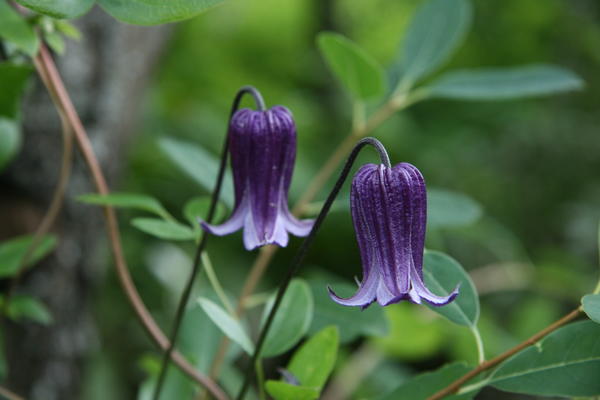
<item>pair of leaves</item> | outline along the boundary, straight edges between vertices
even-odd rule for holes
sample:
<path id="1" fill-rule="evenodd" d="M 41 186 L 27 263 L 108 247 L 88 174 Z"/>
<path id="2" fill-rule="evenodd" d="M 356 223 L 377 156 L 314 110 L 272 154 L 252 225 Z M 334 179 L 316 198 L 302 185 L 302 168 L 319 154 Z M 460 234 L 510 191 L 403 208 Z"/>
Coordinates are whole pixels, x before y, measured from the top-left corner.
<path id="1" fill-rule="evenodd" d="M 440 68 L 449 58 L 463 41 L 471 25 L 472 19 L 472 6 L 468 0 L 428 0 L 416 12 L 405 34 L 398 56 L 398 60 L 391 68 L 396 94 L 405 95 L 419 82 Z M 581 79 L 571 72 L 562 68 L 546 65 L 531 65 L 517 68 L 489 68 L 453 71 L 446 73 L 430 84 L 415 91 L 415 99 L 436 98 L 479 100 L 508 99 L 543 95 L 579 89 L 583 86 Z M 354 97 L 363 100 L 381 95 L 385 90 L 382 68 L 359 46 L 340 35 L 324 32 L 317 37 L 318 46 L 332 72 L 342 84 Z"/>
<path id="2" fill-rule="evenodd" d="M 283 353 L 293 347 L 307 332 L 313 317 L 314 302 L 308 285 L 302 280 L 294 279 L 290 284 L 265 340 L 261 353 L 261 357 L 272 357 Z M 254 345 L 241 322 L 211 300 L 200 297 L 198 302 L 204 311 L 226 336 L 238 344 L 249 354 L 254 353 Z M 274 301 L 274 295 L 265 308 L 262 321 L 264 322 Z"/>
<path id="3" fill-rule="evenodd" d="M 101 7 L 112 16 L 124 22 L 140 25 L 153 25 L 177 21 L 193 17 L 222 2 L 224 0 L 171 0 L 167 2 L 160 0 L 97 0 Z M 94 6 L 96 0 L 17 0 L 20 4 L 37 12 L 57 18 L 75 18 L 85 14 Z"/>
<path id="4" fill-rule="evenodd" d="M 317 399 L 333 368 L 336 360 L 339 343 L 339 333 L 337 327 L 333 326 L 328 326 L 314 335 L 296 351 L 286 369 L 298 382 L 299 386 L 283 381 L 277 381 L 271 380 L 267 381 L 265 387 L 268 393 L 276 400 L 310 400 Z"/>
<path id="5" fill-rule="evenodd" d="M 89 204 L 109 206 L 123 208 L 131 208 L 155 214 L 161 218 L 150 218 L 144 217 L 134 218 L 131 222 L 133 226 L 142 231 L 149 234 L 162 239 L 183 241 L 196 239 L 200 233 L 200 229 L 198 225 L 198 218 L 205 218 L 210 204 L 210 199 L 206 197 L 194 198 L 188 201 L 184 207 L 183 213 L 190 226 L 184 225 L 176 221 L 174 217 L 166 210 L 158 200 L 152 197 L 145 195 L 129 193 L 112 193 L 108 195 L 92 194 L 87 194 L 79 197 L 78 200 L 84 203 Z M 222 218 L 225 213 L 224 207 L 218 204 L 216 215 L 216 220 Z"/>

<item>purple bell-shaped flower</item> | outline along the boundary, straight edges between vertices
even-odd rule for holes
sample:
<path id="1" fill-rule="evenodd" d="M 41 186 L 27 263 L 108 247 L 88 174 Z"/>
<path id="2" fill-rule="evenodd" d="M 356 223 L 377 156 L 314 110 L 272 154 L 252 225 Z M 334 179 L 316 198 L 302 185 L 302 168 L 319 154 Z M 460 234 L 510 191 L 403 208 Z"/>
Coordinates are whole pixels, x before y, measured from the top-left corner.
<path id="1" fill-rule="evenodd" d="M 435 306 L 442 306 L 452 301 L 458 293 L 458 287 L 447 297 L 436 296 L 425 286 L 422 272 L 426 222 L 426 191 L 424 179 L 419 170 L 409 163 L 401 163 L 391 168 L 384 165 L 367 164 L 360 168 L 353 179 L 351 191 L 351 211 L 362 262 L 363 279 L 356 294 L 349 298 L 340 298 L 329 287 L 330 297 L 337 303 L 348 306 L 358 306 L 365 308 L 375 301 L 384 306 L 406 300 L 419 304 L 424 300 Z"/>
<path id="2" fill-rule="evenodd" d="M 276 244 L 285 248 L 288 242 L 288 232 L 298 236 L 307 236 L 313 224 L 313 220 L 297 220 L 288 209 L 288 194 L 294 166 L 296 151 L 296 129 L 290 110 L 281 106 L 275 106 L 268 110 L 258 110 L 242 109 L 236 112 L 231 119 L 228 136 L 235 194 L 235 207 L 229 220 L 219 226 L 201 222 L 203 228 L 214 235 L 223 236 L 244 228 L 243 237 L 245 248 L 249 250 L 269 244 Z"/>

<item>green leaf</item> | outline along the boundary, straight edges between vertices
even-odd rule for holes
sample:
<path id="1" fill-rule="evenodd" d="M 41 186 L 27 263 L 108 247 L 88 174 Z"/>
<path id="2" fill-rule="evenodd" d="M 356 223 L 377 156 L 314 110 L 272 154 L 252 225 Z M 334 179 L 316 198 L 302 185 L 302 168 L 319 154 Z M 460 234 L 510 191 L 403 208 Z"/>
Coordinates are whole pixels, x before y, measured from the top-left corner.
<path id="1" fill-rule="evenodd" d="M 459 227 L 470 225 L 476 222 L 482 216 L 482 210 L 479 204 L 469 197 L 463 194 L 436 188 L 428 188 L 427 193 L 428 207 L 427 212 L 428 216 L 427 225 L 428 229 Z"/>
<path id="2" fill-rule="evenodd" d="M 22 295 L 14 295 L 9 302 L 8 315 L 12 320 L 17 321 L 30 320 L 45 325 L 52 323 L 52 315 L 46 306 L 38 300 L 30 296 Z M 4 304 L 4 299 L 3 296 L 0 300 L 0 304 Z"/>
<path id="3" fill-rule="evenodd" d="M 29 66 L 18 65 L 9 63 L 0 63 L 0 93 L 0 116 L 4 116 L 13 119 L 17 118 L 18 110 L 18 106 L 21 96 L 32 70 Z"/>
<path id="4" fill-rule="evenodd" d="M 583 85 L 583 81 L 571 71 L 559 67 L 548 65 L 531 65 L 507 68 L 492 68 L 452 71 L 445 74 L 429 85 L 421 89 L 425 95 L 431 98 L 443 98 L 469 100 L 501 100 L 545 95 L 581 89 Z"/>
<path id="5" fill-rule="evenodd" d="M 107 195 L 104 195 L 93 193 L 83 195 L 78 197 L 77 200 L 87 204 L 116 207 L 121 208 L 131 208 L 149 212 L 168 220 L 173 220 L 173 217 L 169 214 L 158 200 L 150 196 L 141 194 L 127 193 L 119 193 L 115 192 Z"/>
<path id="6" fill-rule="evenodd" d="M 319 396 L 319 392 L 317 389 L 309 387 L 292 385 L 281 381 L 267 380 L 265 387 L 267 392 L 276 400 L 316 400 Z"/>
<path id="7" fill-rule="evenodd" d="M 451 321 L 461 325 L 471 326 L 475 326 L 479 317 L 479 299 L 474 285 L 468 274 L 458 262 L 444 253 L 433 251 L 426 251 L 424 257 L 424 266 L 423 273 L 426 286 L 434 293 L 441 296 L 445 296 L 452 292 L 457 285 L 460 285 L 459 293 L 455 300 L 445 306 L 439 307 L 428 305 L 430 309 L 444 316 Z"/>
<path id="8" fill-rule="evenodd" d="M 54 25 L 57 31 L 61 33 L 67 37 L 76 40 L 81 40 L 81 33 L 77 27 L 70 23 L 66 21 L 62 20 L 55 20 Z"/>
<path id="9" fill-rule="evenodd" d="M 381 307 L 370 307 L 362 311 L 358 308 L 341 306 L 330 299 L 327 290 L 328 285 L 335 289 L 336 293 L 342 296 L 350 296 L 357 290 L 356 286 L 345 282 L 329 282 L 325 280 L 308 281 L 315 301 L 315 306 L 313 322 L 309 330 L 309 334 L 314 334 L 329 325 L 334 325 L 338 327 L 340 334 L 340 339 L 342 343 L 346 343 L 355 339 L 360 336 L 382 336 L 387 334 L 389 329 L 388 322 Z"/>
<path id="10" fill-rule="evenodd" d="M 177 21 L 191 18 L 222 2 L 224 0 L 169 0 L 168 5 L 162 0 L 99 0 L 99 3 L 104 10 L 115 18 L 127 23 L 138 25 L 154 25 Z"/>
<path id="11" fill-rule="evenodd" d="M 317 42 L 319 49 L 327 64 L 332 72 L 342 84 L 352 95 L 360 99 L 366 99 L 379 96 L 383 93 L 385 89 L 383 68 L 372 57 L 361 48 L 353 42 L 340 34 L 329 32 L 321 32 L 317 38 Z"/>
<path id="12" fill-rule="evenodd" d="M 302 279 L 294 279 L 291 282 L 285 294 L 265 340 L 263 348 L 261 352 L 261 357 L 272 357 L 283 353 L 293 347 L 307 333 L 313 318 L 314 301 L 309 287 Z M 275 300 L 276 293 L 271 298 L 265 307 L 263 315 L 263 325 L 266 320 L 267 316 L 271 309 Z"/>
<path id="13" fill-rule="evenodd" d="M 436 70 L 444 64 L 462 42 L 471 25 L 472 17 L 472 8 L 470 2 L 466 0 L 428 0 L 417 11 L 409 26 L 402 44 L 399 56 L 399 65 L 394 73 L 400 75 L 400 81 L 398 86 L 403 92 L 407 90 L 422 78 Z"/>
<path id="14" fill-rule="evenodd" d="M 183 210 L 183 214 L 195 231 L 199 231 L 200 229 L 198 221 L 200 219 L 205 220 L 209 211 L 211 200 L 210 196 L 191 198 L 184 206 Z M 226 215 L 226 207 L 221 203 L 217 203 L 217 205 L 213 219 L 213 223 L 221 221 Z"/>
<path id="15" fill-rule="evenodd" d="M 20 4 L 39 13 L 47 15 L 56 18 L 61 18 L 72 19 L 81 16 L 89 11 L 94 4 L 94 0 L 15 0 Z"/>
<path id="16" fill-rule="evenodd" d="M 0 278 L 9 277 L 15 275 L 18 271 L 23 259 L 31 245 L 33 241 L 33 235 L 26 235 L 8 240 L 0 243 Z M 40 241 L 32 255 L 29 257 L 29 261 L 25 267 L 30 267 L 52 251 L 57 246 L 57 238 L 53 235 L 45 235 Z"/>
<path id="17" fill-rule="evenodd" d="M 600 294 L 590 294 L 583 297 L 582 300 L 583 309 L 590 319 L 600 324 Z"/>
<path id="18" fill-rule="evenodd" d="M 64 55 L 65 47 L 65 42 L 63 38 L 60 33 L 56 31 L 51 31 L 53 32 L 48 32 L 44 34 L 45 41 L 50 48 L 59 55 Z"/>
<path id="19" fill-rule="evenodd" d="M 600 395 L 600 332 L 600 326 L 592 321 L 581 321 L 562 327 L 548 336 L 536 345 L 525 349 L 503 363 L 491 374 L 486 383 L 505 391 L 544 396 L 595 396 Z"/>
<path id="20" fill-rule="evenodd" d="M 131 221 L 132 225 L 141 231 L 161 239 L 172 240 L 178 240 L 182 241 L 187 240 L 193 240 L 196 236 L 190 227 L 181 224 L 175 221 L 165 220 L 153 218 L 136 218 Z"/>
<path id="21" fill-rule="evenodd" d="M 392 392 L 376 400 L 424 400 L 449 385 L 472 369 L 464 363 L 454 363 L 445 366 L 435 371 L 422 374 L 415 377 L 404 383 Z M 466 394 L 447 397 L 444 399 L 451 400 L 465 400 L 473 398 L 477 392 L 471 392 Z"/>
<path id="22" fill-rule="evenodd" d="M 14 44 L 20 49 L 32 57 L 36 55 L 39 45 L 39 41 L 36 34 L 32 28 L 21 15 L 20 15 L 8 4 L 6 0 L 0 0 L 0 37 Z"/>
<path id="23" fill-rule="evenodd" d="M 299 381 L 301 385 L 309 387 L 316 388 L 320 391 L 325 384 L 335 364 L 339 343 L 339 329 L 335 326 L 328 326 L 314 335 L 295 352 L 287 368 Z"/>
<path id="24" fill-rule="evenodd" d="M 213 191 L 219 168 L 219 160 L 202 148 L 192 143 L 168 138 L 163 138 L 158 142 L 161 149 L 173 163 L 194 180 L 209 193 Z M 221 191 L 220 200 L 231 210 L 234 204 L 233 184 L 230 175 L 226 172 Z"/>
<path id="25" fill-rule="evenodd" d="M 240 322 L 230 315 L 218 305 L 206 298 L 201 297 L 197 300 L 204 311 L 215 324 L 220 328 L 223 333 L 233 341 L 241 346 L 243 350 L 250 355 L 254 352 L 254 346 Z"/>
<path id="26" fill-rule="evenodd" d="M 13 120 L 2 117 L 0 117 L 0 171 L 12 160 L 21 148 L 22 138 L 20 130 L 17 122 Z"/>

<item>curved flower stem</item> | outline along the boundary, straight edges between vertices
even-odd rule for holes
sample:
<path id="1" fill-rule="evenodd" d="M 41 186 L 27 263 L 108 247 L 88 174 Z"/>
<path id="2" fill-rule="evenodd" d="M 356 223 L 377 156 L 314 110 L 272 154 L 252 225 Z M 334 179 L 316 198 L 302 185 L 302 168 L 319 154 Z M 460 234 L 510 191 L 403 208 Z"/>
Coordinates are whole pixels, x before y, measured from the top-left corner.
<path id="1" fill-rule="evenodd" d="M 50 93 L 55 93 L 57 102 L 55 104 L 60 113 L 64 114 L 73 133 L 85 161 L 89 168 L 98 193 L 105 195 L 109 194 L 108 186 L 90 142 L 89 138 L 58 72 L 51 56 L 45 45 L 41 45 L 39 53 L 35 58 L 35 66 L 39 74 Z M 123 289 L 138 318 L 150 336 L 162 348 L 166 350 L 169 346 L 169 342 L 148 311 L 139 295 L 130 275 L 124 258 L 116 216 L 114 209 L 109 206 L 104 206 L 104 213 L 108 235 L 115 262 L 117 274 Z M 181 370 L 201 385 L 208 389 L 215 398 L 221 400 L 227 400 L 229 396 L 211 379 L 197 371 L 179 352 L 173 352 L 172 358 Z"/>
<path id="2" fill-rule="evenodd" d="M 259 359 L 261 350 L 267 335 L 287 289 L 292 279 L 297 273 L 300 268 L 302 262 L 317 234 L 332 205 L 348 176 L 356 158 L 361 150 L 367 145 L 371 145 L 377 149 L 383 162 L 384 158 L 387 154 L 382 144 L 375 138 L 368 137 L 358 141 L 349 156 L 332 190 L 328 196 L 320 212 L 315 220 L 314 224 L 310 232 L 303 242 L 291 263 L 287 273 L 277 292 L 273 307 L 271 308 L 264 325 L 260 332 L 252 358 L 247 368 L 244 382 L 236 400 L 243 400 L 250 384 L 253 369 L 256 363 Z"/>
<path id="3" fill-rule="evenodd" d="M 421 97 L 409 96 L 398 96 L 390 99 L 369 118 L 363 124 L 362 117 L 355 116 L 352 129 L 325 162 L 302 195 L 292 208 L 292 214 L 298 217 L 304 213 L 306 208 L 331 177 L 345 157 L 350 153 L 357 140 L 368 134 L 378 127 L 395 113 L 420 100 Z M 278 248 L 274 245 L 268 245 L 261 248 L 243 285 L 236 309 L 238 317 L 243 316 L 245 299 L 252 294 L 270 263 Z M 224 337 L 221 342 L 211 368 L 210 375 L 213 379 L 218 376 L 230 342 L 228 338 Z M 197 399 L 203 399 L 204 395 L 199 395 Z"/>
<path id="4" fill-rule="evenodd" d="M 448 386 L 428 398 L 427 400 L 439 400 L 458 391 L 460 387 L 470 380 L 484 371 L 489 370 L 520 351 L 536 343 L 547 335 L 554 331 L 565 324 L 573 320 L 579 316 L 581 312 L 581 308 L 577 308 L 523 342 L 490 360 L 484 362 L 458 379 Z"/>
<path id="5" fill-rule="evenodd" d="M 170 343 L 164 354 L 158 379 L 153 396 L 153 400 L 158 400 L 163 386 L 172 352 L 175 347 L 179 331 L 188 301 L 192 291 L 193 285 L 200 270 L 201 264 L 201 257 L 206 246 L 208 235 L 203 229 L 195 254 L 192 269 L 180 298 L 177 308 L 175 317 L 170 337 Z M 228 132 L 225 137 L 221 155 L 221 159 L 215 187 L 212 194 L 208 214 L 205 220 L 207 223 L 211 223 L 215 213 L 221 190 L 228 157 L 229 139 Z M 251 86 L 244 86 L 239 90 L 234 99 L 230 113 L 230 119 L 238 109 L 242 99 L 245 94 L 249 94 L 253 96 L 257 106 L 261 110 L 265 109 L 264 101 L 257 89 Z"/>
<path id="6" fill-rule="evenodd" d="M 61 121 L 62 141 L 62 155 L 58 181 L 52 196 L 50 204 L 40 224 L 34 233 L 32 241 L 19 265 L 17 273 L 12 280 L 11 280 L 2 305 L 2 314 L 6 315 L 9 309 L 11 299 L 33 255 L 40 244 L 43 238 L 50 230 L 54 224 L 59 214 L 63 204 L 66 191 L 70 177 L 73 157 L 73 135 L 65 114 L 59 110 L 59 116 Z M 43 65 L 38 65 L 41 78 L 48 87 L 48 74 Z M 50 94 L 55 104 L 58 100 L 57 94 L 53 90 Z"/>

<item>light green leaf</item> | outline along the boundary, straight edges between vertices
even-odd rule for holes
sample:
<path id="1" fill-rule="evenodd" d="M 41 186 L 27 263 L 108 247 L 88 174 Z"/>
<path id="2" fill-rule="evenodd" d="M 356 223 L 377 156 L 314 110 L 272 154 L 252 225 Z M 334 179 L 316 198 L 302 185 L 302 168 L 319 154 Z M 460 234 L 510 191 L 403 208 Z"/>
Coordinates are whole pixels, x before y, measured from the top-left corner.
<path id="1" fill-rule="evenodd" d="M 0 63 L 0 93 L 0 116 L 4 116 L 14 120 L 17 116 L 18 112 L 18 105 L 22 94 L 32 70 L 30 66 L 19 65 L 8 63 Z"/>
<path id="2" fill-rule="evenodd" d="M 12 320 L 17 321 L 30 320 L 44 325 L 48 325 L 53 321 L 51 313 L 45 305 L 37 299 L 30 296 L 22 295 L 14 295 L 9 302 L 8 315 Z M 3 296 L 0 300 L 0 304 L 4 304 L 4 299 Z"/>
<path id="3" fill-rule="evenodd" d="M 595 396 L 600 395 L 600 332 L 600 326 L 592 321 L 581 321 L 562 327 L 548 336 L 536 345 L 527 348 L 501 364 L 489 377 L 487 383 L 501 390 L 533 395 L 570 397 L 575 396 Z"/>
<path id="4" fill-rule="evenodd" d="M 314 334 L 329 325 L 334 325 L 338 327 L 340 334 L 340 339 L 342 343 L 346 343 L 360 336 L 382 336 L 387 334 L 389 329 L 388 322 L 381 307 L 370 307 L 362 311 L 358 308 L 341 306 L 330 299 L 327 290 L 328 284 L 335 290 L 338 295 L 345 297 L 353 294 L 357 291 L 357 286 L 344 282 L 329 282 L 325 280 L 315 280 L 309 281 L 309 285 L 313 294 L 315 305 L 313 322 L 309 330 L 309 334 Z"/>
<path id="5" fill-rule="evenodd" d="M 583 85 L 583 81 L 571 71 L 553 65 L 531 65 L 507 68 L 492 68 L 452 71 L 443 75 L 435 81 L 420 90 L 429 98 L 443 98 L 469 100 L 501 100 L 545 95 L 581 89 Z"/>
<path id="6" fill-rule="evenodd" d="M 445 366 L 435 371 L 422 374 L 415 377 L 404 383 L 399 387 L 390 393 L 376 400 L 424 400 L 452 383 L 466 373 L 470 371 L 470 367 L 463 363 L 454 363 Z M 447 397 L 444 399 L 451 400 L 466 400 L 471 399 L 476 395 L 476 391 L 466 394 Z"/>
<path id="7" fill-rule="evenodd" d="M 219 168 L 219 160 L 202 148 L 192 143 L 168 138 L 162 138 L 158 143 L 160 148 L 169 159 L 184 172 L 193 179 L 210 194 L 214 189 L 215 184 Z M 221 191 L 220 199 L 229 209 L 233 208 L 234 202 L 233 185 L 230 174 L 226 173 L 224 179 Z"/>
<path id="8" fill-rule="evenodd" d="M 67 37 L 76 40 L 81 40 L 81 33 L 78 28 L 74 25 L 64 20 L 55 20 L 54 25 L 57 31 L 61 33 Z"/>
<path id="9" fill-rule="evenodd" d="M 129 193 L 122 193 L 114 192 L 107 195 L 103 195 L 94 193 L 86 194 L 78 197 L 77 200 L 87 204 L 125 208 L 131 208 L 149 212 L 168 220 L 173 220 L 174 218 L 169 214 L 158 200 L 150 196 L 141 194 Z"/>
<path id="10" fill-rule="evenodd" d="M 32 28 L 21 15 L 20 15 L 8 4 L 6 0 L 0 0 L 0 37 L 14 44 L 20 49 L 32 57 L 36 55 L 38 49 L 39 43 L 37 36 Z"/>
<path id="11" fill-rule="evenodd" d="M 325 384 L 335 364 L 339 343 L 339 329 L 335 326 L 329 326 L 314 335 L 295 352 L 287 368 L 299 381 L 301 385 L 318 389 L 320 391 Z"/>
<path id="12" fill-rule="evenodd" d="M 303 386 L 295 386 L 281 381 L 267 380 L 265 387 L 268 393 L 276 400 L 316 400 L 319 396 L 319 391 L 314 388 Z"/>
<path id="13" fill-rule="evenodd" d="M 65 42 L 61 34 L 56 31 L 51 31 L 53 32 L 48 32 L 44 34 L 45 41 L 50 48 L 59 55 L 64 55 L 65 49 Z"/>
<path id="14" fill-rule="evenodd" d="M 401 90 L 406 91 L 422 78 L 436 70 L 444 64 L 462 42 L 471 25 L 472 17 L 472 8 L 469 0 L 428 0 L 417 11 L 411 22 L 403 40 L 399 58 L 399 64 L 393 72 L 401 77 L 398 86 Z"/>
<path id="15" fill-rule="evenodd" d="M 332 72 L 342 84 L 352 95 L 360 99 L 366 99 L 379 96 L 384 92 L 385 87 L 383 70 L 376 60 L 353 42 L 340 34 L 329 32 L 321 32 L 317 38 L 317 42 L 319 49 L 327 64 Z"/>
<path id="16" fill-rule="evenodd" d="M 583 297 L 582 300 L 583 309 L 590 319 L 600 324 L 600 294 L 590 294 Z"/>
<path id="17" fill-rule="evenodd" d="M 224 0 L 169 0 L 168 4 L 161 0 L 99 0 L 99 3 L 104 10 L 115 18 L 127 23 L 138 25 L 154 25 L 177 21 L 191 18 L 222 2 Z"/>
<path id="18" fill-rule="evenodd" d="M 457 285 L 460 285 L 459 293 L 455 300 L 445 306 L 439 307 L 428 305 L 430 309 L 444 316 L 451 321 L 461 325 L 471 326 L 475 326 L 479 317 L 479 299 L 474 285 L 468 274 L 458 262 L 444 253 L 433 251 L 426 251 L 424 257 L 424 264 L 423 273 L 426 286 L 434 293 L 441 296 L 445 296 L 451 293 Z"/>
<path id="19" fill-rule="evenodd" d="M 427 228 L 431 229 L 451 227 L 460 227 L 470 225 L 476 222 L 482 216 L 482 210 L 479 204 L 469 197 L 463 194 L 436 188 L 428 188 L 427 193 L 428 206 L 427 213 Z"/>
<path id="20" fill-rule="evenodd" d="M 219 306 L 210 300 L 209 299 L 200 297 L 197 301 L 204 311 L 215 324 L 220 328 L 223 333 L 233 341 L 241 346 L 243 350 L 250 355 L 254 352 L 254 346 L 240 322 L 230 315 Z"/>
<path id="21" fill-rule="evenodd" d="M 200 229 L 198 221 L 199 219 L 203 220 L 207 217 L 210 206 L 211 200 L 210 196 L 191 198 L 184 206 L 183 214 L 195 231 L 199 231 Z M 213 224 L 223 220 L 226 214 L 226 207 L 221 203 L 217 203 L 213 220 Z"/>
<path id="22" fill-rule="evenodd" d="M 33 242 L 33 235 L 26 235 L 8 240 L 0 243 L 0 278 L 10 277 L 17 273 L 24 257 Z M 32 266 L 52 251 L 57 246 L 57 240 L 55 236 L 50 234 L 43 237 L 30 257 L 28 262 L 25 268 Z"/>
<path id="23" fill-rule="evenodd" d="M 17 122 L 13 120 L 2 117 L 0 117 L 0 171 L 12 160 L 21 148 L 22 138 L 20 130 Z"/>
<path id="24" fill-rule="evenodd" d="M 39 13 L 47 15 L 56 18 L 61 18 L 72 19 L 81 16 L 89 11 L 94 4 L 94 0 L 15 0 L 20 4 Z"/>
<path id="25" fill-rule="evenodd" d="M 261 352 L 261 357 L 272 357 L 283 353 L 293 347 L 307 333 L 313 318 L 314 301 L 309 287 L 302 279 L 294 279 L 291 282 L 285 294 L 265 340 L 263 348 Z M 274 294 L 265 307 L 263 315 L 263 325 L 274 303 L 275 297 Z"/>
<path id="26" fill-rule="evenodd" d="M 153 218 L 134 218 L 131 222 L 134 227 L 146 233 L 161 239 L 172 240 L 178 240 L 182 241 L 195 239 L 196 236 L 190 227 L 181 224 L 175 221 L 170 221 Z"/>

